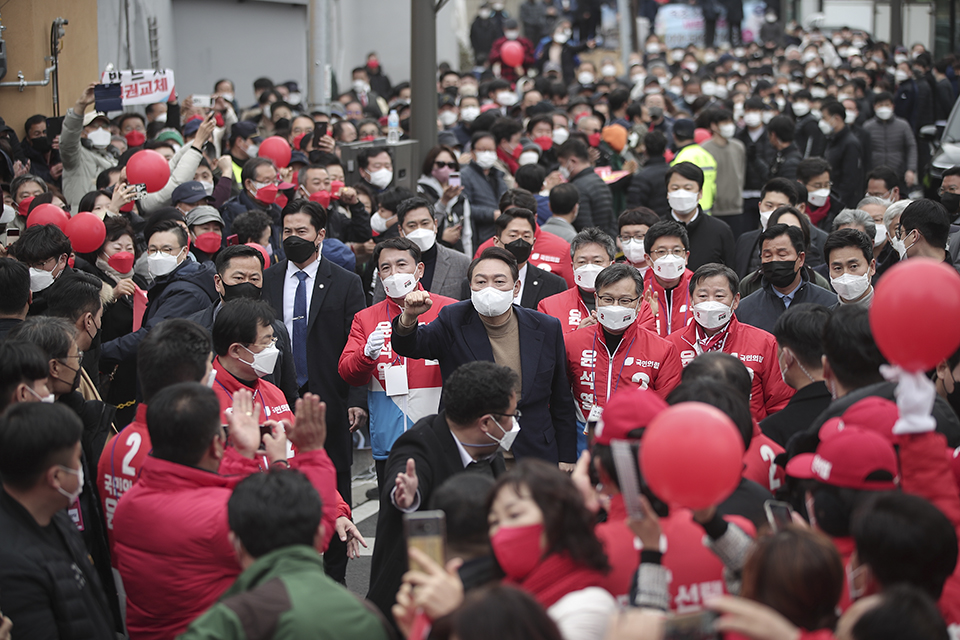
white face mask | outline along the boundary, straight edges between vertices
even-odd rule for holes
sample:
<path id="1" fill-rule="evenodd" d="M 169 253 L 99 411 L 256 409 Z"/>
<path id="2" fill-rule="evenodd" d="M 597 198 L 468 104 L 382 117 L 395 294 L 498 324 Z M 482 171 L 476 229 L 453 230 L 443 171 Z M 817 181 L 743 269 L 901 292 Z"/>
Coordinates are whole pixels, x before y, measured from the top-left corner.
<path id="1" fill-rule="evenodd" d="M 480 108 L 476 106 L 466 106 L 461 109 L 461 117 L 463 121 L 468 123 L 474 121 L 480 114 Z"/>
<path id="2" fill-rule="evenodd" d="M 599 323 L 605 328 L 611 331 L 618 331 L 624 329 L 632 324 L 637 316 L 637 309 L 615 305 L 601 307 L 599 305 L 596 310 Z"/>
<path id="3" fill-rule="evenodd" d="M 444 127 L 451 127 L 457 122 L 458 118 L 457 113 L 450 110 L 440 112 L 439 119 L 441 123 Z"/>
<path id="4" fill-rule="evenodd" d="M 519 36 L 519 31 L 515 30 L 509 30 L 504 32 L 504 36 L 509 40 L 517 40 Z"/>
<path id="5" fill-rule="evenodd" d="M 810 108 L 809 103 L 803 102 L 797 102 L 792 105 L 793 110 L 794 114 L 798 117 L 802 117 L 810 112 Z"/>
<path id="6" fill-rule="evenodd" d="M 717 92 L 717 87 L 716 83 L 712 82 L 704 82 L 701 86 L 701 90 L 703 94 L 707 96 L 715 96 Z"/>
<path id="7" fill-rule="evenodd" d="M 776 209 L 772 209 L 769 211 L 765 212 L 760 209 L 759 213 L 761 225 L 763 230 L 766 230 L 773 212 Z"/>
<path id="8" fill-rule="evenodd" d="M 846 111 L 845 118 L 845 123 L 850 125 L 854 124 L 858 116 L 858 113 L 851 111 Z"/>
<path id="9" fill-rule="evenodd" d="M 876 116 L 881 120 L 886 121 L 890 119 L 893 115 L 894 111 L 891 107 L 876 107 L 875 112 Z"/>
<path id="10" fill-rule="evenodd" d="M 881 224 L 876 224 L 876 230 L 874 240 L 874 246 L 875 248 L 881 245 L 886 239 L 886 227 Z"/>
<path id="11" fill-rule="evenodd" d="M 699 200 L 699 196 L 697 192 L 686 191 L 682 189 L 668 192 L 668 202 L 673 211 L 683 214 L 688 213 L 696 209 Z"/>
<path id="12" fill-rule="evenodd" d="M 717 329 L 726 325 L 732 319 L 732 314 L 731 307 L 720 302 L 716 301 L 709 301 L 696 304 L 692 308 L 695 320 L 702 327 L 709 330 Z"/>
<path id="13" fill-rule="evenodd" d="M 396 273 L 381 280 L 387 296 L 394 299 L 404 298 L 409 293 L 415 289 L 417 285 L 417 280 L 415 274 L 405 273 Z"/>
<path id="14" fill-rule="evenodd" d="M 496 100 L 499 105 L 504 107 L 508 107 L 513 105 L 517 103 L 518 99 L 517 95 L 515 93 L 508 91 L 501 91 L 496 94 Z"/>
<path id="15" fill-rule="evenodd" d="M 101 148 L 101 149 L 106 147 L 111 143 L 112 135 L 108 130 L 101 128 L 87 134 L 87 138 L 95 148 Z"/>
<path id="16" fill-rule="evenodd" d="M 905 71 L 898 69 L 895 73 L 895 79 L 898 84 L 904 82 L 909 79 L 909 74 Z"/>
<path id="17" fill-rule="evenodd" d="M 32 394 L 42 403 L 55 403 L 55 397 L 53 393 L 49 393 L 49 394 L 45 396 L 40 396 L 31 386 L 26 386 L 27 390 Z"/>
<path id="18" fill-rule="evenodd" d="M 158 251 L 147 256 L 148 270 L 151 276 L 155 278 L 163 276 L 168 274 L 177 268 L 179 255 L 185 250 L 185 246 L 178 254 L 172 255 Z"/>
<path id="19" fill-rule="evenodd" d="M 825 136 L 829 136 L 834 133 L 834 129 L 825 119 L 821 119 L 818 123 L 818 125 L 821 131 Z"/>
<path id="20" fill-rule="evenodd" d="M 393 180 L 393 173 L 391 169 L 382 168 L 369 173 L 369 182 L 379 189 L 385 189 Z"/>
<path id="21" fill-rule="evenodd" d="M 5 224 L 11 222 L 15 219 L 16 213 L 16 209 L 15 209 L 9 205 L 3 205 L 2 215 L 0 215 L 0 224 Z"/>
<path id="22" fill-rule="evenodd" d="M 375 213 L 370 217 L 371 223 L 371 229 L 379 234 L 386 232 L 388 228 L 387 220 L 381 216 L 377 213 Z"/>
<path id="23" fill-rule="evenodd" d="M 612 65 L 604 65 L 601 69 L 602 76 L 607 77 L 616 77 L 617 73 L 616 71 L 616 67 Z"/>
<path id="24" fill-rule="evenodd" d="M 475 151 L 476 162 L 483 170 L 490 169 L 497 162 L 497 155 L 495 151 Z"/>
<path id="25" fill-rule="evenodd" d="M 891 246 L 896 250 L 901 260 L 905 259 L 906 253 L 906 249 L 904 241 L 901 239 L 895 237 L 890 240 Z"/>
<path id="26" fill-rule="evenodd" d="M 554 35 L 553 40 L 558 44 L 564 44 L 568 41 L 570 36 L 563 32 L 561 32 Z"/>
<path id="27" fill-rule="evenodd" d="M 559 145 L 564 143 L 569 137 L 569 130 L 563 127 L 553 129 L 552 138 L 554 144 Z"/>
<path id="28" fill-rule="evenodd" d="M 653 267 L 655 275 L 664 280 L 670 281 L 681 277 L 686 267 L 686 261 L 682 257 L 669 254 L 654 261 Z"/>
<path id="29" fill-rule="evenodd" d="M 234 98 L 234 94 L 232 93 L 222 93 L 221 96 L 224 100 L 228 102 L 232 102 Z"/>
<path id="30" fill-rule="evenodd" d="M 255 353 L 246 347 L 244 349 L 253 355 L 253 362 L 246 362 L 254 371 L 261 378 L 273 372 L 280 353 L 279 349 L 274 344 L 257 353 Z"/>
<path id="31" fill-rule="evenodd" d="M 53 284 L 55 279 L 52 272 L 31 267 L 29 268 L 30 278 L 30 290 L 34 293 L 44 290 Z"/>
<path id="32" fill-rule="evenodd" d="M 472 291 L 471 296 L 472 303 L 476 311 L 481 315 L 487 317 L 497 317 L 507 312 L 512 306 L 514 299 L 514 289 L 503 291 L 491 286 L 479 290 Z"/>
<path id="33" fill-rule="evenodd" d="M 580 72 L 577 77 L 578 82 L 582 85 L 592 84 L 594 81 L 594 76 L 592 72 Z"/>
<path id="34" fill-rule="evenodd" d="M 626 259 L 633 265 L 638 265 L 644 262 L 647 256 L 644 246 L 643 240 L 633 239 L 627 242 L 622 242 L 622 250 Z"/>
<path id="35" fill-rule="evenodd" d="M 818 208 L 824 205 L 828 201 L 830 194 L 830 189 L 819 189 L 808 193 L 808 202 L 815 207 Z"/>
<path id="36" fill-rule="evenodd" d="M 405 237 L 415 243 L 420 249 L 423 252 L 428 250 L 434 246 L 436 238 L 436 233 L 434 230 L 422 228 L 419 228 L 406 234 Z"/>
<path id="37" fill-rule="evenodd" d="M 755 111 L 747 112 L 743 116 L 745 125 L 749 127 L 756 127 L 760 125 L 762 121 L 762 117 L 760 113 Z"/>
<path id="38" fill-rule="evenodd" d="M 820 120 L 822 117 L 822 113 L 820 109 L 811 109 L 810 113 L 816 120 Z"/>
<path id="39" fill-rule="evenodd" d="M 856 300 L 865 293 L 870 285 L 870 279 L 868 274 L 856 275 L 846 273 L 836 278 L 831 278 L 831 285 L 841 298 L 849 301 Z"/>
<path id="40" fill-rule="evenodd" d="M 72 469 L 62 465 L 58 465 L 59 468 L 69 473 L 77 476 L 78 480 L 77 489 L 73 492 L 69 492 L 58 486 L 57 488 L 58 492 L 68 499 L 71 504 L 80 496 L 83 490 L 84 478 L 84 470 L 82 464 L 79 469 Z"/>
<path id="41" fill-rule="evenodd" d="M 357 93 L 368 93 L 370 90 L 370 85 L 362 80 L 354 80 L 352 84 L 353 89 Z"/>
<path id="42" fill-rule="evenodd" d="M 498 421 L 497 424 L 498 427 L 504 435 L 499 440 L 494 436 L 488 433 L 486 435 L 493 440 L 499 443 L 500 448 L 506 451 L 510 451 L 515 440 L 521 429 L 518 421 L 516 417 L 512 417 L 512 426 L 510 431 L 504 431 Z"/>
<path id="43" fill-rule="evenodd" d="M 521 166 L 532 164 L 536 164 L 539 160 L 539 155 L 536 151 L 522 152 L 518 159 L 518 164 Z"/>
<path id="44" fill-rule="evenodd" d="M 162 123 L 166 123 L 167 117 L 167 113 L 165 112 L 155 117 L 155 121 Z"/>
<path id="45" fill-rule="evenodd" d="M 255 144 L 251 144 L 246 147 L 245 151 L 247 155 L 251 158 L 257 157 L 259 146 Z"/>
<path id="46" fill-rule="evenodd" d="M 736 130 L 736 126 L 731 122 L 727 123 L 723 123 L 719 125 L 719 132 L 722 137 L 728 140 L 734 137 Z"/>
<path id="47" fill-rule="evenodd" d="M 595 282 L 598 274 L 604 269 L 601 266 L 588 264 L 577 268 L 574 271 L 575 282 L 578 287 L 587 292 L 595 292 Z"/>

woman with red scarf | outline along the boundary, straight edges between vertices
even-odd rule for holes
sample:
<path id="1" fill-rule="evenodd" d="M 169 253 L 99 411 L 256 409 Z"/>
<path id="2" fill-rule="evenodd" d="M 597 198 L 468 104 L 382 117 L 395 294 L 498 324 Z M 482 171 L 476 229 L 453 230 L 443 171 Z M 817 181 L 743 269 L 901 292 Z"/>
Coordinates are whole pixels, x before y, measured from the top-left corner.
<path id="1" fill-rule="evenodd" d="M 587 640 L 603 638 L 610 618 L 616 607 L 615 599 L 600 585 L 610 568 L 602 546 L 593 531 L 593 518 L 585 506 L 582 497 L 568 476 L 553 466 L 538 460 L 528 459 L 520 462 L 509 472 L 501 476 L 488 499 L 488 518 L 490 542 L 497 561 L 506 576 L 503 582 L 517 586 L 533 595 L 557 624 L 566 640 Z"/>

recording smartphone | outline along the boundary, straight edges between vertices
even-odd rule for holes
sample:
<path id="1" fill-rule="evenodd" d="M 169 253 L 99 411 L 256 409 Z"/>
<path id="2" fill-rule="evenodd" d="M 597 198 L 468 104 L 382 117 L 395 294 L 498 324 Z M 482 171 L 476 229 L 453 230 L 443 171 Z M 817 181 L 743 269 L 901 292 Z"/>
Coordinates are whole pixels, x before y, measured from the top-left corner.
<path id="1" fill-rule="evenodd" d="M 664 640 L 718 640 L 720 636 L 713 626 L 719 615 L 715 611 L 705 610 L 696 613 L 676 615 L 666 620 L 664 628 Z"/>
<path id="2" fill-rule="evenodd" d="M 448 186 L 453 187 L 460 187 L 462 183 L 461 182 L 461 174 L 458 172 L 452 172 L 448 178 Z"/>
<path id="3" fill-rule="evenodd" d="M 129 186 L 134 188 L 132 195 L 132 199 L 136 201 L 144 199 L 147 195 L 147 189 L 145 183 L 136 183 Z"/>
<path id="4" fill-rule="evenodd" d="M 52 143 L 61 133 L 64 116 L 58 117 L 46 118 L 46 136 Z"/>
<path id="5" fill-rule="evenodd" d="M 214 103 L 214 97 L 208 94 L 195 94 L 191 96 L 192 102 L 194 107 L 203 108 L 212 108 Z"/>
<path id="6" fill-rule="evenodd" d="M 613 459 L 616 469 L 619 487 L 624 500 L 624 504 L 629 518 L 633 520 L 642 520 L 647 516 L 640 499 L 641 490 L 637 465 L 638 456 L 637 452 L 629 441 L 623 440 L 613 440 L 610 446 Z"/>
<path id="7" fill-rule="evenodd" d="M 790 504 L 780 501 L 768 500 L 764 502 L 764 511 L 773 531 L 776 532 L 789 525 L 793 524 L 793 510 Z"/>
<path id="8" fill-rule="evenodd" d="M 327 123 L 323 122 L 321 123 L 315 123 L 313 138 L 313 144 L 314 150 L 318 148 L 321 138 L 327 135 Z"/>
<path id="9" fill-rule="evenodd" d="M 13 240 L 19 238 L 20 234 L 20 228 L 11 227 L 6 229 L 6 235 L 9 244 Z"/>
<path id="10" fill-rule="evenodd" d="M 428 555 L 433 561 L 442 566 L 445 564 L 445 544 L 446 540 L 445 527 L 445 515 L 443 511 L 436 510 L 404 514 L 404 527 L 408 550 L 412 548 L 416 548 Z M 424 568 L 414 561 L 408 558 L 410 569 L 424 571 Z"/>
<path id="11" fill-rule="evenodd" d="M 120 83 L 115 83 L 111 84 L 98 84 L 94 86 L 95 107 L 96 111 L 105 113 L 109 112 L 122 110 L 122 87 Z"/>

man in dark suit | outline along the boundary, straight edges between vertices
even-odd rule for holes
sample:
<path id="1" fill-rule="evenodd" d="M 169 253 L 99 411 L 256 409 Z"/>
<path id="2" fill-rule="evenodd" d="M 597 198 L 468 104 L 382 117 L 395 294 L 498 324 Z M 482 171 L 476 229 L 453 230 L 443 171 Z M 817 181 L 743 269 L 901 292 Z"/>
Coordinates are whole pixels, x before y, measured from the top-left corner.
<path id="1" fill-rule="evenodd" d="M 766 228 L 774 211 L 778 208 L 789 206 L 797 206 L 799 196 L 796 186 L 796 182 L 782 178 L 773 178 L 764 185 L 761 191 L 759 207 L 761 227 L 743 234 L 737 239 L 735 250 L 735 262 L 734 269 L 742 279 L 758 269 L 760 264 L 759 239 L 760 235 Z"/>
<path id="2" fill-rule="evenodd" d="M 796 391 L 785 408 L 761 421 L 760 428 L 765 435 L 784 447 L 794 434 L 806 430 L 817 417 L 830 405 L 832 397 L 823 380 L 822 351 L 822 332 L 831 314 L 826 306 L 804 303 L 793 305 L 782 314 L 774 326 L 773 333 L 777 341 L 779 360 L 785 383 Z"/>
<path id="3" fill-rule="evenodd" d="M 223 249 L 218 253 L 215 261 L 217 272 L 214 277 L 215 287 L 220 296 L 218 300 L 205 309 L 190 316 L 186 319 L 196 322 L 212 333 L 214 323 L 223 303 L 240 298 L 260 299 L 263 285 L 263 255 L 256 249 L 246 245 L 235 245 Z M 273 371 L 262 378 L 282 389 L 291 409 L 299 397 L 299 390 L 289 335 L 282 319 L 277 318 L 272 324 L 280 354 Z"/>
<path id="4" fill-rule="evenodd" d="M 469 291 L 464 292 L 462 287 L 470 261 L 468 257 L 459 251 L 448 248 L 436 242 L 438 229 L 433 205 L 426 198 L 418 196 L 403 201 L 398 205 L 396 213 L 398 230 L 401 237 L 406 237 L 415 243 L 421 249 L 421 260 L 424 265 L 424 273 L 420 281 L 424 289 L 432 293 L 460 300 L 469 297 Z M 374 289 L 373 303 L 378 303 L 386 298 L 382 283 L 378 277 Z"/>
<path id="5" fill-rule="evenodd" d="M 463 363 L 484 359 L 508 366 L 520 376 L 521 390 L 518 407 L 523 416 L 520 423 L 524 427 L 514 449 L 517 458 L 529 456 L 560 464 L 561 469 L 572 469 L 576 459 L 576 431 L 572 393 L 566 374 L 566 355 L 561 325 L 555 318 L 523 308 L 513 303 L 521 285 L 515 258 L 507 251 L 494 247 L 486 250 L 471 264 L 468 274 L 472 290 L 471 299 L 445 307 L 429 325 L 418 326 L 416 319 L 433 305 L 428 292 L 414 291 L 406 296 L 403 313 L 394 319 L 391 339 L 395 352 L 406 357 L 438 360 L 444 381 Z"/>
<path id="6" fill-rule="evenodd" d="M 0 300 L 0 341 L 13 328 L 21 323 L 26 318 L 31 300 L 30 283 L 30 274 L 27 265 L 12 258 L 2 257 L 0 261 L 0 289 L 6 293 Z"/>
<path id="7" fill-rule="evenodd" d="M 516 373 L 508 367 L 484 361 L 467 362 L 446 378 L 441 399 L 445 409 L 437 415 L 425 417 L 397 439 L 387 460 L 370 575 L 370 589 L 367 596 L 389 619 L 403 573 L 407 570 L 403 516 L 429 507 L 434 491 L 450 477 L 462 472 L 479 473 L 495 477 L 506 471 L 500 448 L 508 451 L 520 428 L 517 422 L 517 392 L 520 382 Z"/>
<path id="8" fill-rule="evenodd" d="M 318 394 L 326 404 L 328 434 L 325 448 L 337 471 L 338 490 L 347 504 L 351 502 L 352 432 L 366 423 L 365 389 L 351 388 L 338 374 L 337 364 L 346 344 L 354 315 L 365 307 L 360 278 L 325 259 L 319 258 L 327 220 L 326 211 L 317 203 L 298 198 L 287 205 L 281 215 L 284 251 L 288 257 L 265 271 L 263 276 L 265 297 L 284 324 L 291 339 L 298 387 L 301 395 L 306 392 Z M 335 535 L 325 556 L 325 566 L 329 575 L 341 582 L 345 581 L 346 547 Z"/>
<path id="9" fill-rule="evenodd" d="M 567 283 L 562 277 L 539 268 L 528 261 L 536 242 L 536 215 L 530 210 L 518 207 L 511 207 L 503 212 L 495 222 L 496 232 L 494 239 L 494 245 L 511 253 L 517 260 L 519 272 L 520 289 L 513 302 L 530 310 L 536 310 L 539 303 L 544 299 L 567 290 Z M 471 292 L 469 280 L 465 277 L 461 280 L 461 292 L 458 298 L 462 300 L 470 298 Z"/>

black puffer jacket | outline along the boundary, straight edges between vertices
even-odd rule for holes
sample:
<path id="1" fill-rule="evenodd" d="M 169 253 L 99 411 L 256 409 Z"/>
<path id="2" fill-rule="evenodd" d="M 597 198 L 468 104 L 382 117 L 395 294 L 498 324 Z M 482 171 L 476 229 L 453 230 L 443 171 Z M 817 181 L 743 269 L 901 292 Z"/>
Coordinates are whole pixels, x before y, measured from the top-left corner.
<path id="1" fill-rule="evenodd" d="M 65 511 L 57 512 L 48 528 L 41 528 L 25 508 L 4 491 L 0 489 L 0 573 L 0 609 L 13 620 L 16 638 L 57 638 L 61 640 L 103 640 L 115 637 L 108 604 L 99 578 L 77 529 Z"/>
<path id="2" fill-rule="evenodd" d="M 642 168 L 633 175 L 627 195 L 627 208 L 630 209 L 642 206 L 651 209 L 662 218 L 666 219 L 670 212 L 665 182 L 665 177 L 669 167 L 662 156 L 656 156 L 648 159 Z"/>

